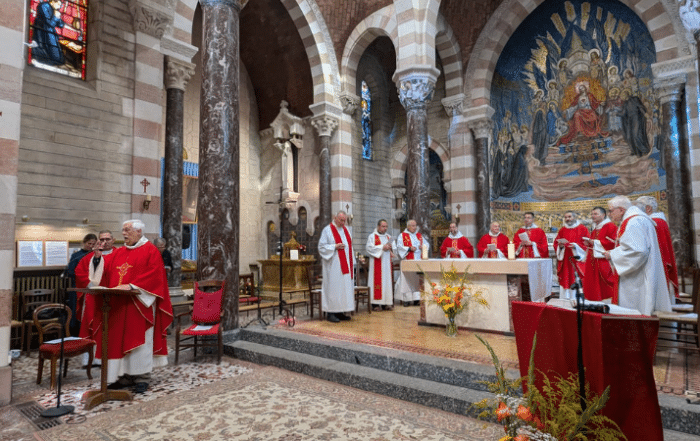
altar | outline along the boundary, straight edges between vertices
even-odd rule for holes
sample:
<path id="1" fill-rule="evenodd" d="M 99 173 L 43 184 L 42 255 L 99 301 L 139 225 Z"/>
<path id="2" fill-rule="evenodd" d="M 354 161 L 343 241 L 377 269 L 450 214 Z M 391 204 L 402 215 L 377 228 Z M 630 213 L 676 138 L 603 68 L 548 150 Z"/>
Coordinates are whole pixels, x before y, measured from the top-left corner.
<path id="1" fill-rule="evenodd" d="M 308 283 L 307 268 L 315 263 L 313 256 L 299 256 L 305 258 L 297 260 L 293 260 L 286 258 L 282 259 L 282 287 L 284 292 L 288 292 L 308 289 Z M 280 260 L 278 256 L 265 260 L 259 260 L 262 267 L 262 279 L 263 283 L 262 287 L 263 291 L 279 292 L 280 283 Z"/>
<path id="2" fill-rule="evenodd" d="M 442 280 L 442 271 L 448 271 L 453 264 L 457 273 L 463 273 L 468 269 L 472 284 L 485 290 L 484 296 L 490 307 L 472 305 L 457 317 L 457 326 L 466 328 L 510 334 L 514 333 L 512 317 L 512 301 L 542 302 L 551 295 L 552 279 L 552 265 L 550 259 L 519 259 L 515 260 L 497 259 L 430 259 L 421 261 L 407 260 L 401 261 L 401 272 L 423 273 L 424 290 L 428 289 L 428 279 L 439 284 Z M 446 319 L 440 307 L 434 304 L 422 302 L 420 323 L 445 325 Z"/>

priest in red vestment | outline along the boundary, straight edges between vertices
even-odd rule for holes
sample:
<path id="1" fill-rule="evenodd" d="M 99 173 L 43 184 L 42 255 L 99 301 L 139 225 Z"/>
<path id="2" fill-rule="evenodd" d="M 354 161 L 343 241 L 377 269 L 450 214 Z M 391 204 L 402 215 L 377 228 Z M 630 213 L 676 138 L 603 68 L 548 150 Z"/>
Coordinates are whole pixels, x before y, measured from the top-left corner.
<path id="1" fill-rule="evenodd" d="M 669 286 L 669 292 L 677 297 L 679 296 L 678 271 L 669 228 L 667 221 L 663 212 L 658 211 L 658 204 L 655 198 L 650 196 L 641 196 L 634 202 L 640 209 L 651 217 L 655 224 L 656 232 L 663 263 L 664 263 L 664 270 L 667 282 Z"/>
<path id="2" fill-rule="evenodd" d="M 108 382 L 112 383 L 109 388 L 118 388 L 127 387 L 135 384 L 139 387 L 147 388 L 147 379 L 153 368 L 167 365 L 167 328 L 173 320 L 171 304 L 166 275 L 161 255 L 157 248 L 143 236 L 144 224 L 139 220 L 130 220 L 123 223 L 122 233 L 124 237 L 125 246 L 114 251 L 109 259 L 101 259 L 95 271 L 95 280 L 101 280 L 106 287 L 127 290 L 139 290 L 139 294 L 135 296 L 112 296 L 110 301 L 108 359 Z M 97 312 L 93 325 L 96 329 L 97 353 L 101 353 L 101 330 L 102 314 Z M 100 308 L 102 300 L 96 299 L 96 308 Z"/>
<path id="3" fill-rule="evenodd" d="M 554 241 L 557 258 L 557 268 L 558 280 L 560 287 L 560 298 L 569 299 L 574 299 L 576 292 L 571 288 L 576 279 L 576 275 L 573 271 L 578 271 L 579 278 L 583 280 L 584 270 L 584 260 L 586 256 L 585 247 L 583 242 L 583 238 L 588 236 L 588 229 L 578 221 L 575 213 L 571 211 L 567 211 L 564 215 L 564 223 L 562 227 L 559 231 Z"/>
<path id="4" fill-rule="evenodd" d="M 618 276 L 612 269 L 610 263 L 604 256 L 604 252 L 614 249 L 617 236 L 617 226 L 606 217 L 606 210 L 601 207 L 595 207 L 591 212 L 591 217 L 593 221 L 593 226 L 589 237 L 583 240 L 587 247 L 583 285 L 585 298 L 592 301 L 599 301 L 612 298 L 612 303 L 617 304 L 618 300 L 617 296 Z"/>
<path id="5" fill-rule="evenodd" d="M 507 236 L 500 232 L 500 224 L 497 222 L 491 222 L 489 233 L 482 237 L 477 244 L 478 257 L 487 258 L 505 258 L 507 254 L 507 247 L 509 240 Z"/>
<path id="6" fill-rule="evenodd" d="M 535 217 L 533 212 L 525 212 L 523 218 L 525 225 L 516 232 L 513 239 L 516 249 L 516 257 L 523 258 L 549 258 L 549 252 L 547 240 L 544 231 L 537 226 L 534 222 Z"/>
<path id="7" fill-rule="evenodd" d="M 449 228 L 449 235 L 443 242 L 440 249 L 442 258 L 474 258 L 474 251 L 473 247 L 466 237 L 459 231 L 455 222 L 451 222 Z"/>

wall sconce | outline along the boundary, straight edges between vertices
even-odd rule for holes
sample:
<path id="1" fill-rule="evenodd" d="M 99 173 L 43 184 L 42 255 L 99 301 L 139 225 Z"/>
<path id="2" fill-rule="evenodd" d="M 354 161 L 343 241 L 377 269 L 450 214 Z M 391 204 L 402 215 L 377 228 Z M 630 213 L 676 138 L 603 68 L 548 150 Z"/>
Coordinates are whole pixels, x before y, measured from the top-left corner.
<path id="1" fill-rule="evenodd" d="M 459 225 L 460 220 L 459 211 L 462 205 L 458 204 L 456 206 L 457 211 L 454 217 L 454 219 L 456 224 Z"/>
<path id="2" fill-rule="evenodd" d="M 346 204 L 347 221 L 348 225 L 352 225 L 353 215 L 349 213 L 349 204 Z"/>
<path id="3" fill-rule="evenodd" d="M 147 211 L 149 208 L 152 198 L 153 197 L 149 194 L 147 194 L 143 202 L 143 205 L 144 211 Z"/>

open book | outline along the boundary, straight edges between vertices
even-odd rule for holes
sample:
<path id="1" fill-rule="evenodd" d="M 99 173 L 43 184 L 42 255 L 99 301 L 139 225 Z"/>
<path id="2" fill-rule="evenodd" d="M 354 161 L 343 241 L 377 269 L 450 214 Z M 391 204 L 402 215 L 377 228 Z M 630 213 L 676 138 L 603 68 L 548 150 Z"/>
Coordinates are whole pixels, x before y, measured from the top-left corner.
<path id="1" fill-rule="evenodd" d="M 605 258 L 604 252 L 606 251 L 599 240 L 594 240 L 593 243 L 593 256 L 596 258 Z"/>
<path id="2" fill-rule="evenodd" d="M 528 241 L 530 240 L 528 234 L 525 232 L 523 232 L 518 235 L 521 241 Z"/>

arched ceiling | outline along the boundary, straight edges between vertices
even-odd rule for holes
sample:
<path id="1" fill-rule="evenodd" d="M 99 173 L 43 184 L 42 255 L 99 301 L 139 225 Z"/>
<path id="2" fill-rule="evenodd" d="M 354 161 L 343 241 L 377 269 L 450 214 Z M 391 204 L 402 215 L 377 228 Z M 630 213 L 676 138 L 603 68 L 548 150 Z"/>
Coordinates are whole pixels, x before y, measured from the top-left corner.
<path id="1" fill-rule="evenodd" d="M 309 61 L 302 41 L 298 31 L 288 12 L 279 0 L 258 0 L 249 2 L 241 12 L 240 23 L 240 57 L 247 70 L 254 88 L 259 112 L 259 130 L 267 129 L 280 111 L 280 102 L 285 99 L 289 104 L 289 111 L 296 116 L 303 117 L 312 115 L 309 107 L 313 102 L 313 84 Z"/>

